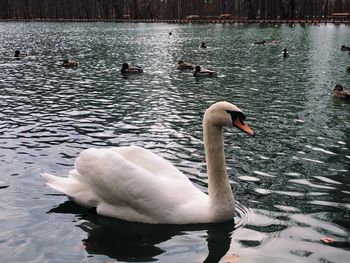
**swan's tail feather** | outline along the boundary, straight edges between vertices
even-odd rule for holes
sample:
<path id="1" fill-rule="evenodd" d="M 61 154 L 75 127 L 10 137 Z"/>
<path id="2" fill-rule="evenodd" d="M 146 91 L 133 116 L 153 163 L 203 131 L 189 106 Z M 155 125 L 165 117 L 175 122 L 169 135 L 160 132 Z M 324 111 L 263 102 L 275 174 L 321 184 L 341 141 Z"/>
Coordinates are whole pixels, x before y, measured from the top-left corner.
<path id="1" fill-rule="evenodd" d="M 47 181 L 45 184 L 52 188 L 67 195 L 68 197 L 80 205 L 87 207 L 96 207 L 99 199 L 86 185 L 78 181 L 74 178 L 70 177 L 60 177 L 56 176 L 46 173 L 41 173 L 42 177 Z"/>
<path id="2" fill-rule="evenodd" d="M 77 183 L 71 178 L 67 177 L 60 177 L 52 175 L 48 173 L 41 173 L 42 177 L 47 181 L 46 184 L 50 187 L 69 196 L 70 196 L 69 191 L 70 193 L 69 189 L 71 189 L 73 185 Z"/>

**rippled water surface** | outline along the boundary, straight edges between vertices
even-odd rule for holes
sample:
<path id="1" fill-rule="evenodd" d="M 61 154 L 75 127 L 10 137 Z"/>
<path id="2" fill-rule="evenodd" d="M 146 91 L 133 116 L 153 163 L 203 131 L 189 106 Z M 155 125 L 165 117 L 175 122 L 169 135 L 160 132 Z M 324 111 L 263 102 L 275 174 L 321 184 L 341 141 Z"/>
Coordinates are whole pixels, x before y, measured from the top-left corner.
<path id="1" fill-rule="evenodd" d="M 214 262 L 290 262 L 348 262 L 350 246 L 350 103 L 331 99 L 330 92 L 337 82 L 350 87 L 350 75 L 345 69 L 350 62 L 350 55 L 339 50 L 342 44 L 350 45 L 350 27 L 329 25 L 288 26 L 200 25 L 86 23 L 0 23 L 0 230 L 0 262 L 103 262 L 107 261 Z M 63 195 L 44 186 L 40 173 L 47 172 L 64 176 L 73 166 L 75 157 L 84 148 L 135 144 L 147 148 L 171 161 L 205 192 L 207 188 L 201 125 L 204 110 L 213 102 L 220 100 L 232 101 L 246 113 L 248 123 L 258 136 L 251 138 L 234 129 L 225 129 L 225 141 L 228 170 L 237 205 L 234 223 L 198 226 L 154 226 L 129 223 L 97 216 L 73 204 Z M 219 77 L 208 79 L 195 79 L 190 72 L 175 71 L 175 64 L 179 59 L 216 69 Z M 144 74 L 124 78 L 118 71 L 124 61 L 144 67 Z M 78 69 L 64 69 L 59 66 L 65 57 L 81 61 Z M 263 38 L 270 42 L 275 39 L 281 40 L 280 45 L 255 46 L 252 42 Z M 16 49 L 26 50 L 30 56 L 17 60 L 12 58 Z M 280 53 L 284 47 L 288 48 L 290 56 L 284 59 Z M 321 241 L 325 237 L 331 237 L 336 242 L 328 244 Z M 207 42 L 208 49 L 198 48 L 201 41 Z"/>

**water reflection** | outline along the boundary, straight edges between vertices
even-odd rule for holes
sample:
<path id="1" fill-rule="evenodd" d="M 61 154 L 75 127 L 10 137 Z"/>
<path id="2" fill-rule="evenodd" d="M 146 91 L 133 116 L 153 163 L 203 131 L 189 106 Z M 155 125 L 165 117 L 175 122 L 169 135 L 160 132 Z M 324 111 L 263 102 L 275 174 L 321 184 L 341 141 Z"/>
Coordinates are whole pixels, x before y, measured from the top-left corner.
<path id="1" fill-rule="evenodd" d="M 83 208 L 70 201 L 66 201 L 57 207 L 50 210 L 49 213 L 69 213 L 76 214 L 82 222 L 77 226 L 87 233 L 87 238 L 82 241 L 86 251 L 90 254 L 106 255 L 111 258 L 123 261 L 133 262 L 148 261 L 153 261 L 157 260 L 157 256 L 168 252 L 164 245 L 168 241 L 180 236 L 189 236 L 194 235 L 201 239 L 205 239 L 207 243 L 208 255 L 203 262 L 219 262 L 221 258 L 225 256 L 230 247 L 231 239 L 231 235 L 235 228 L 234 221 L 218 224 L 185 225 L 181 226 L 175 225 L 157 225 L 134 223 L 124 221 L 116 219 L 99 216 L 92 211 Z M 185 246 L 189 254 L 197 252 L 198 241 L 194 240 L 190 247 Z M 176 246 L 180 249 L 182 245 L 176 241 L 171 244 L 171 247 Z"/>

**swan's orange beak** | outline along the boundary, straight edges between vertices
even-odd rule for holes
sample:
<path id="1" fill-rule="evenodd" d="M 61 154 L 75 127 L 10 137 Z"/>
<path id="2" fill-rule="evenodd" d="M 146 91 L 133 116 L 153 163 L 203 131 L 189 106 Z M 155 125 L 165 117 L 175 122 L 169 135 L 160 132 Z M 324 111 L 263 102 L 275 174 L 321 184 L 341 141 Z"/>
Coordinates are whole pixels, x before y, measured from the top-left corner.
<path id="1" fill-rule="evenodd" d="M 243 121 L 238 118 L 233 122 L 233 124 L 234 126 L 246 133 L 252 136 L 255 136 L 254 132 L 252 131 L 245 121 Z"/>

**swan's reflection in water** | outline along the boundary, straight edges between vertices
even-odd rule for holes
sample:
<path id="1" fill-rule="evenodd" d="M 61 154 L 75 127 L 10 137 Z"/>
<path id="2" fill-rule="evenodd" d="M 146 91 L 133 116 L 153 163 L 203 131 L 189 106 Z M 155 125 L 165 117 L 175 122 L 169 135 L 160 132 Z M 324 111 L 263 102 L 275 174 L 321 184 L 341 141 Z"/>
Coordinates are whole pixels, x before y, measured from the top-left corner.
<path id="1" fill-rule="evenodd" d="M 225 256 L 230 247 L 232 233 L 235 225 L 233 220 L 225 223 L 215 224 L 185 225 L 180 226 L 176 225 L 156 225 L 133 223 L 100 216 L 86 209 L 80 207 L 71 201 L 67 201 L 50 210 L 49 213 L 68 213 L 77 214 L 83 220 L 79 227 L 87 233 L 87 238 L 83 240 L 86 251 L 90 254 L 104 255 L 117 260 L 133 262 L 144 261 L 154 261 L 159 259 L 155 258 L 167 252 L 172 253 L 161 247 L 161 243 L 166 242 L 172 242 L 171 239 L 180 236 L 196 233 L 195 235 L 201 237 L 206 240 L 208 249 L 208 255 L 203 255 L 202 260 L 207 263 L 212 262 L 219 262 L 221 258 Z M 182 246 L 177 243 L 169 249 L 176 249 Z M 187 250 L 185 256 L 190 256 Z M 189 262 L 196 262 L 188 258 Z M 193 244 L 194 249 L 199 247 Z M 195 254 L 199 255 L 194 251 Z"/>

